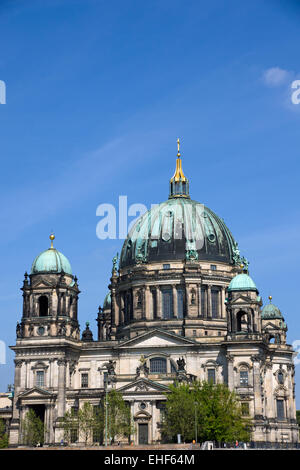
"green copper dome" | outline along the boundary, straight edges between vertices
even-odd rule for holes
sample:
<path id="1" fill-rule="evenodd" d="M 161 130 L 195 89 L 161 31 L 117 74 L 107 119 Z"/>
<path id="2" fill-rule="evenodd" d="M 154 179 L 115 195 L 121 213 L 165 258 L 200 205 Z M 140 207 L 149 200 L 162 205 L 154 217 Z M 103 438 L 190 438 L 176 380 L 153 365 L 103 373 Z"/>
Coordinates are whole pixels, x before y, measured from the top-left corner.
<path id="1" fill-rule="evenodd" d="M 153 207 L 138 220 L 128 235 L 123 245 L 120 262 L 120 268 L 141 263 L 181 260 L 206 260 L 218 262 L 233 263 L 237 245 L 232 235 L 222 219 L 221 219 L 212 211 L 198 202 L 192 200 L 187 197 L 171 197 L 166 201 Z"/>
<path id="2" fill-rule="evenodd" d="M 228 292 L 235 291 L 258 291 L 256 286 L 254 282 L 251 277 L 247 274 L 246 273 L 243 273 L 236 275 L 231 281 L 228 287 Z"/>
<path id="3" fill-rule="evenodd" d="M 31 270 L 31 274 L 44 273 L 59 273 L 64 272 L 67 274 L 72 275 L 72 271 L 70 263 L 68 259 L 60 252 L 53 247 L 53 241 L 55 238 L 53 234 L 49 237 L 51 241 L 51 247 L 38 255 L 33 262 Z"/>
<path id="4" fill-rule="evenodd" d="M 103 304 L 103 310 L 106 310 L 111 308 L 111 294 L 109 291 L 105 297 Z"/>
<path id="5" fill-rule="evenodd" d="M 263 307 L 261 317 L 263 319 L 283 319 L 283 317 L 278 307 L 271 303 L 268 304 Z"/>

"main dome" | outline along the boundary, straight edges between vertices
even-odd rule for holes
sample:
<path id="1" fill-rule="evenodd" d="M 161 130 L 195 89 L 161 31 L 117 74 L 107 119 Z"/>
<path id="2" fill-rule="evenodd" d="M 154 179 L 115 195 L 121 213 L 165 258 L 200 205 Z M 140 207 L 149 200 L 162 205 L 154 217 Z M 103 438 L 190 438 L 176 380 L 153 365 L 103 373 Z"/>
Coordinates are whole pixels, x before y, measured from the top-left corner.
<path id="1" fill-rule="evenodd" d="M 120 268 L 141 263 L 191 259 L 196 260 L 206 260 L 218 262 L 233 263 L 233 257 L 236 251 L 236 243 L 231 233 L 223 221 L 213 211 L 199 203 L 188 198 L 179 196 L 170 198 L 166 201 L 154 207 L 140 217 L 128 235 L 123 245 L 120 262 Z"/>

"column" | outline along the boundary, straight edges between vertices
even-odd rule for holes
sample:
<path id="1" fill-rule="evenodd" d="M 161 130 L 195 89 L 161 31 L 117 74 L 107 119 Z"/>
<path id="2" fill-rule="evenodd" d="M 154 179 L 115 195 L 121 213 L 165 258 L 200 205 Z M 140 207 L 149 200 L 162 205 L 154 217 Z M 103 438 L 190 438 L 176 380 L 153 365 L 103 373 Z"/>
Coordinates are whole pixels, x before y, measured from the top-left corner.
<path id="1" fill-rule="evenodd" d="M 189 286 L 187 283 L 185 287 L 186 295 L 186 300 L 185 304 L 186 310 L 186 317 L 189 318 L 189 306 L 190 302 L 189 295 Z"/>
<path id="2" fill-rule="evenodd" d="M 254 398 L 254 403 L 255 415 L 262 415 L 262 410 L 261 391 L 260 370 L 259 360 L 256 356 L 252 356 L 251 359 L 253 362 L 253 376 Z"/>
<path id="3" fill-rule="evenodd" d="M 288 415 L 287 417 L 291 419 L 295 419 L 293 401 L 294 403 L 293 396 L 293 386 L 291 372 L 291 366 L 290 368 L 288 364 L 287 369 L 287 373 L 288 389 L 289 393 L 288 400 L 288 410 L 287 408 Z"/>
<path id="4" fill-rule="evenodd" d="M 233 391 L 234 389 L 235 384 L 234 383 L 234 370 L 233 366 L 234 362 L 234 357 L 229 354 L 226 356 L 227 362 L 228 380 L 228 386 L 229 390 Z"/>
<path id="5" fill-rule="evenodd" d="M 151 300 L 150 291 L 150 287 L 147 285 L 144 290 L 144 315 L 146 319 L 147 320 L 151 320 L 151 311 L 150 304 Z"/>
<path id="6" fill-rule="evenodd" d="M 223 285 L 221 288 L 221 318 L 226 318 L 226 313 L 225 296 L 225 288 Z"/>
<path id="7" fill-rule="evenodd" d="M 202 315 L 201 309 L 202 301 L 202 287 L 200 283 L 198 286 L 198 317 L 201 317 Z"/>
<path id="8" fill-rule="evenodd" d="M 160 286 L 157 286 L 156 289 L 156 300 L 157 304 L 156 306 L 157 314 L 157 318 L 160 319 L 162 318 L 162 296 Z"/>
<path id="9" fill-rule="evenodd" d="M 207 316 L 208 318 L 212 318 L 212 314 L 211 297 L 211 285 L 208 285 L 207 288 Z"/>
<path id="10" fill-rule="evenodd" d="M 49 427 L 49 443 L 54 443 L 54 439 L 53 426 L 53 405 L 49 405 L 49 421 L 48 419 Z"/>
<path id="11" fill-rule="evenodd" d="M 57 406 L 57 414 L 58 418 L 60 418 L 64 416 L 65 410 L 65 403 L 66 373 L 66 362 L 63 358 L 63 360 L 59 360 L 57 361 L 58 367 L 58 385 Z"/>
<path id="12" fill-rule="evenodd" d="M 119 293 L 120 305 L 120 324 L 124 325 L 125 321 L 124 314 L 124 310 L 125 306 L 124 299 L 125 292 L 121 292 Z"/>
<path id="13" fill-rule="evenodd" d="M 173 316 L 174 318 L 178 318 L 178 304 L 177 293 L 177 289 L 175 285 L 172 285 L 172 289 L 173 305 Z"/>

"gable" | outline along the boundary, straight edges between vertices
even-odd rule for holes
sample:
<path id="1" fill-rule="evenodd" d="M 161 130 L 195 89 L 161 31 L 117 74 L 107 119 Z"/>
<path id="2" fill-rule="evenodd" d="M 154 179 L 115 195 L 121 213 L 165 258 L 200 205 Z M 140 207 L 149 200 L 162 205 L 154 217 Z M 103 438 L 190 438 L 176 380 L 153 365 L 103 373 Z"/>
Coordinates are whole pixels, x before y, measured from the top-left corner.
<path id="1" fill-rule="evenodd" d="M 117 391 L 122 392 L 120 393 L 129 392 L 145 392 L 143 391 L 150 392 L 161 392 L 161 393 L 169 390 L 169 388 L 165 385 L 155 382 L 145 378 L 141 378 L 141 379 L 136 380 L 124 386 L 117 389 Z"/>
<path id="2" fill-rule="evenodd" d="M 49 282 L 45 279 L 39 281 L 33 286 L 36 290 L 36 288 L 46 288 L 53 287 L 53 283 Z"/>
<path id="3" fill-rule="evenodd" d="M 231 304 L 231 305 L 243 303 L 243 304 L 245 303 L 250 304 L 248 303 L 253 303 L 253 299 L 251 299 L 245 295 L 243 295 L 241 294 L 230 302 Z"/>
<path id="4" fill-rule="evenodd" d="M 127 347 L 133 348 L 154 347 L 180 346 L 195 344 L 195 341 L 179 336 L 175 334 L 163 331 L 163 330 L 156 329 L 149 332 L 141 335 L 131 339 L 127 340 L 120 344 L 120 348 Z"/>
<path id="5" fill-rule="evenodd" d="M 52 393 L 40 388 L 36 387 L 22 393 L 17 397 L 20 398 L 42 398 L 40 397 L 47 398 L 53 396 L 53 394 Z"/>
<path id="6" fill-rule="evenodd" d="M 262 329 L 265 330 L 281 330 L 281 328 L 270 322 L 268 323 L 265 325 L 264 325 Z"/>

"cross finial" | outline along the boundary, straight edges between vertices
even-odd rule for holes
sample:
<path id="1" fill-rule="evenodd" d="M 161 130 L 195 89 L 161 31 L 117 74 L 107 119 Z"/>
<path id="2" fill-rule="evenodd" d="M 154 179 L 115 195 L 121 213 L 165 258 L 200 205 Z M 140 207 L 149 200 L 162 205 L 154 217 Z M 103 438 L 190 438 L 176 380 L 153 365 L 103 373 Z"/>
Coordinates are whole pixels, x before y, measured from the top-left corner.
<path id="1" fill-rule="evenodd" d="M 177 141 L 178 151 L 177 156 L 180 156 L 180 140 L 178 137 Z"/>

